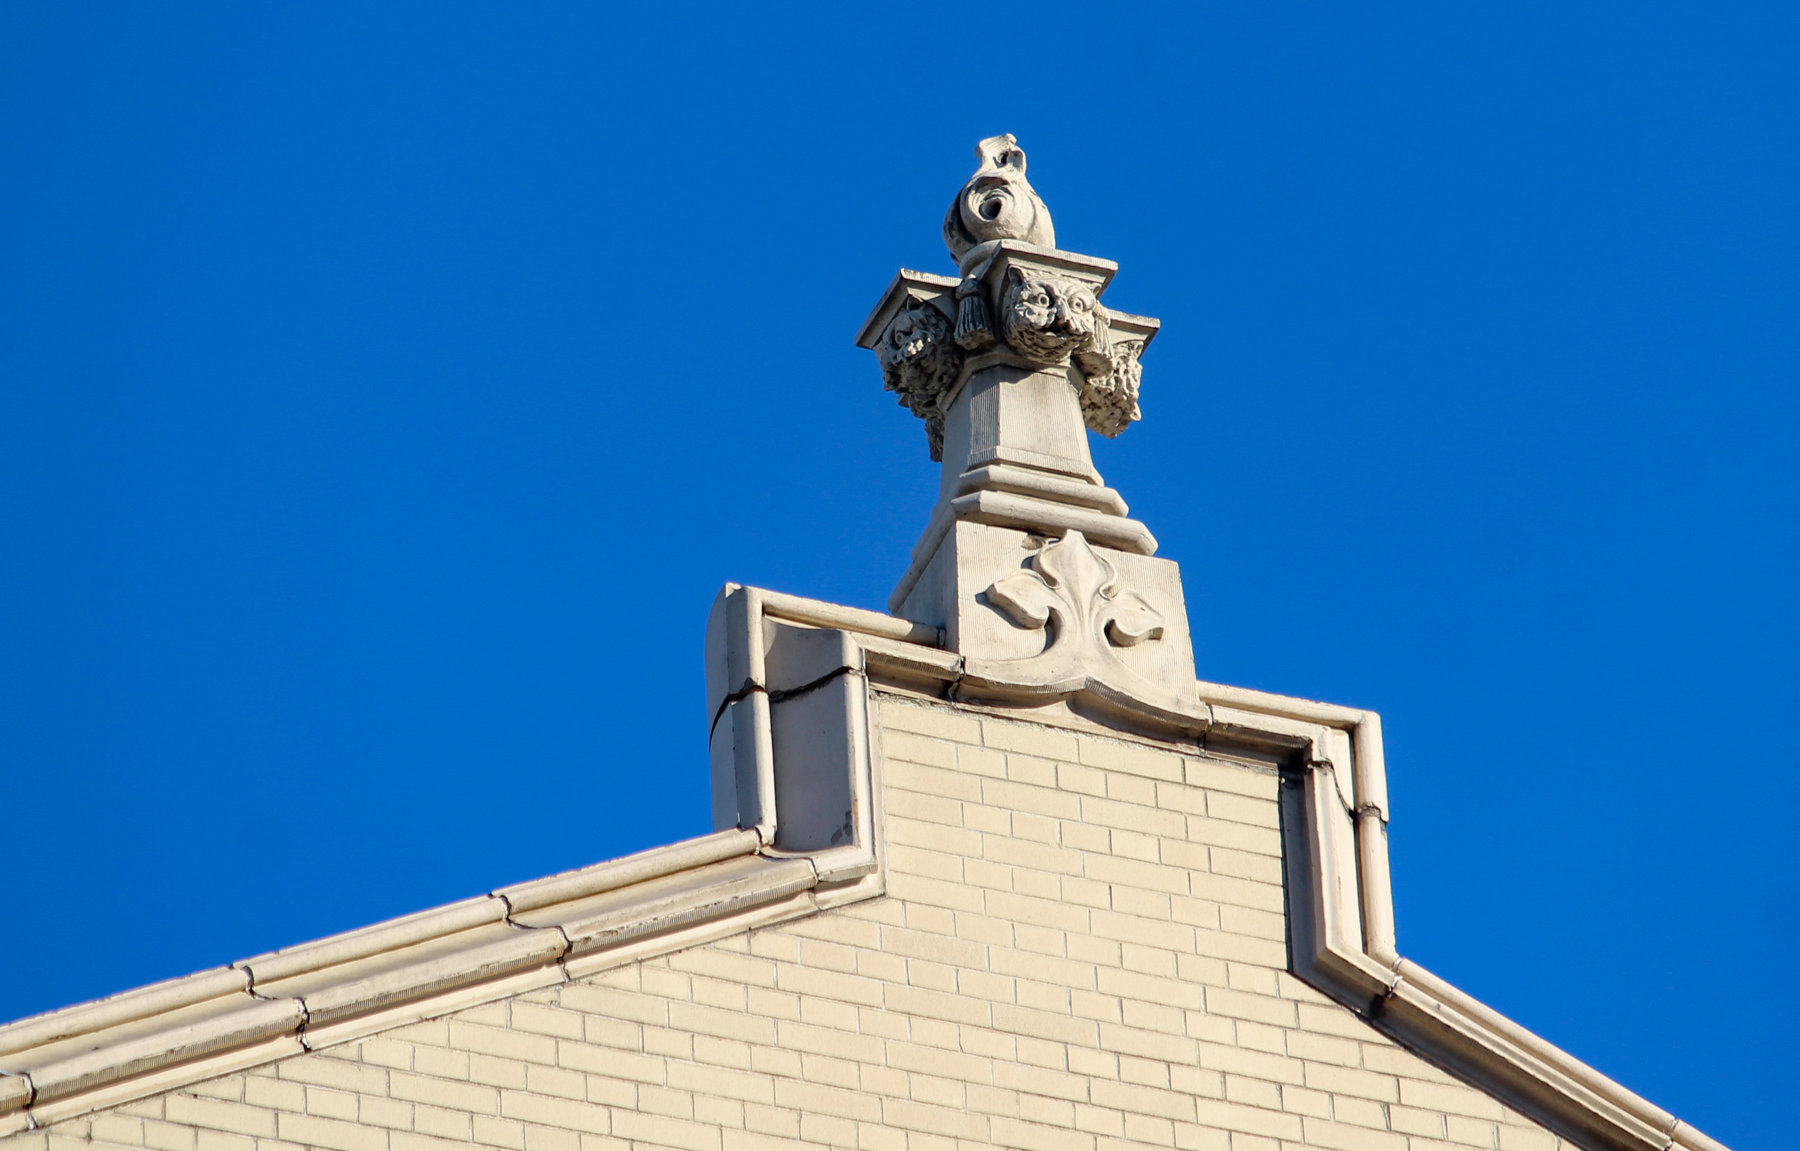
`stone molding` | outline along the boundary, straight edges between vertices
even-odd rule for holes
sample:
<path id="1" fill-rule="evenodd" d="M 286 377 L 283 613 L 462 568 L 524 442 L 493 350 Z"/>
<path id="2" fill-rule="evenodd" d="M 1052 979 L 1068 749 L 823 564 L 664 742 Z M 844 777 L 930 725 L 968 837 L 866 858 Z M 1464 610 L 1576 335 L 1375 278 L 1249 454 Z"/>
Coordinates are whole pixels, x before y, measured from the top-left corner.
<path id="1" fill-rule="evenodd" d="M 756 828 L 737 828 L 496 891 L 487 895 L 0 1027 L 0 1137 L 317 1049 L 884 893 L 879 810 L 869 810 L 867 840 L 804 854 L 770 849 Z M 1725 1147 L 1457 989 L 1396 952 L 1386 846 L 1388 807 L 1379 717 L 1371 712 L 1203 682 L 1180 715 L 1089 713 L 1077 692 L 1056 703 L 1010 704 L 977 689 L 970 659 L 943 649 L 937 629 L 859 609 L 729 584 L 720 600 L 737 603 L 745 639 L 774 626 L 809 630 L 845 643 L 853 664 L 829 670 L 828 681 L 853 675 L 878 710 L 881 691 L 942 701 L 958 710 L 1274 763 L 1280 769 L 1289 890 L 1290 951 L 1294 973 L 1402 1044 L 1582 1146 L 1603 1151 L 1726 1151 Z M 729 684 L 715 718 L 731 703 L 784 693 L 746 644 L 710 692 Z M 879 778 L 870 775 L 867 795 L 879 804 Z M 879 770 L 873 736 L 866 761 Z"/>
<path id="2" fill-rule="evenodd" d="M 1328 724 L 1326 741 L 1314 741 L 1285 767 L 1282 794 L 1284 833 L 1289 864 L 1289 929 L 1293 972 L 1401 1043 L 1579 1145 L 1609 1151 L 1726 1151 L 1722 1145 L 1397 953 L 1387 850 L 1388 808 L 1378 715 L 1310 704 L 1300 712 Z M 1243 703 L 1251 693 L 1233 692 Z"/>
<path id="3" fill-rule="evenodd" d="M 269 1062 L 554 984 L 767 924 L 810 915 L 845 900 L 825 887 L 809 857 L 773 858 L 761 853 L 753 831 L 712 835 L 495 892 L 444 907 L 7 1025 L 0 1034 L 0 1135 L 12 1134 Z M 880 894 L 870 887 L 855 898 Z"/>
<path id="4" fill-rule="evenodd" d="M 736 828 L 491 892 L 485 895 L 0 1027 L 0 1137 L 509 996 L 582 978 L 615 967 L 885 893 L 877 825 L 869 820 L 855 841 L 808 853 L 767 848 L 756 830 Z M 915 628 L 887 628 L 884 634 L 913 636 Z"/>
<path id="5" fill-rule="evenodd" d="M 1082 708 L 1079 691 L 1064 705 L 1022 707 L 994 701 L 983 691 L 971 698 L 971 666 L 984 662 L 890 638 L 889 634 L 860 638 L 867 674 L 874 684 L 956 704 L 957 709 L 1132 739 L 1184 744 L 1219 754 L 1273 761 L 1281 771 L 1289 892 L 1290 953 L 1294 973 L 1406 1047 L 1581 1146 L 1600 1151 L 1728 1151 L 1724 1146 L 1397 953 L 1387 855 L 1388 796 L 1378 713 L 1200 681 L 1191 707 L 1170 716 L 1139 709 L 1122 728 L 1116 714 Z"/>
<path id="6" fill-rule="evenodd" d="M 783 624 L 781 607 L 792 607 L 798 599 L 728 583 L 716 598 L 707 627 L 705 647 L 714 825 L 716 830 L 753 829 L 771 854 L 809 853 L 824 881 L 862 880 L 879 870 L 877 851 L 881 799 L 876 732 L 869 720 L 869 693 L 863 652 L 849 627 L 821 625 L 819 619 L 858 623 L 850 608 Z M 887 634 L 937 640 L 936 629 L 866 620 Z"/>

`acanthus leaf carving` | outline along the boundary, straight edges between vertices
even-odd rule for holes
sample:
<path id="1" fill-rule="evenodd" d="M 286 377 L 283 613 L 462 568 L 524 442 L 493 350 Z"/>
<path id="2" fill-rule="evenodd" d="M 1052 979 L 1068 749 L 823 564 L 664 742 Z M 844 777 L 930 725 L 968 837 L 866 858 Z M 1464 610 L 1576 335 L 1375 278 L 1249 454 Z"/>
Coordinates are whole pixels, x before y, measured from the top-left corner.
<path id="1" fill-rule="evenodd" d="M 990 602 L 999 608 L 1018 625 L 1029 628 L 1041 628 L 1047 624 L 1056 605 L 1056 598 L 1047 586 L 1045 580 L 1034 572 L 1021 571 L 1004 577 L 989 588 L 985 594 Z"/>
<path id="2" fill-rule="evenodd" d="M 914 299 L 893 318 L 874 349 L 882 368 L 885 389 L 896 393 L 899 402 L 925 421 L 930 457 L 934 462 L 942 459 L 944 414 L 941 404 L 945 392 L 957 379 L 965 354 L 953 339 L 951 322 L 931 303 Z"/>
<path id="3" fill-rule="evenodd" d="M 1130 647 L 1146 641 L 1160 639 L 1164 632 L 1164 618 L 1135 591 L 1127 591 L 1118 596 L 1119 608 L 1106 625 L 1106 635 L 1117 646 Z"/>
<path id="4" fill-rule="evenodd" d="M 1115 438 L 1142 416 L 1138 401 L 1142 372 L 1139 358 L 1145 345 L 1143 340 L 1126 340 L 1113 343 L 1099 364 L 1082 363 L 1085 378 L 1079 397 L 1085 424 L 1093 431 L 1109 438 Z"/>
<path id="5" fill-rule="evenodd" d="M 1163 714 L 1185 715 L 1191 710 L 1179 694 L 1145 678 L 1121 659 L 1120 649 L 1163 640 L 1167 626 L 1162 614 L 1134 589 L 1123 587 L 1117 568 L 1090 545 L 1081 532 L 1073 530 L 1045 546 L 1030 560 L 1031 566 L 1005 575 L 982 594 L 989 605 L 1022 629 L 1047 629 L 1045 649 L 1023 659 L 967 660 L 965 674 L 970 682 L 1002 690 L 1059 695 L 1082 691 L 1134 709 L 1146 706 Z"/>

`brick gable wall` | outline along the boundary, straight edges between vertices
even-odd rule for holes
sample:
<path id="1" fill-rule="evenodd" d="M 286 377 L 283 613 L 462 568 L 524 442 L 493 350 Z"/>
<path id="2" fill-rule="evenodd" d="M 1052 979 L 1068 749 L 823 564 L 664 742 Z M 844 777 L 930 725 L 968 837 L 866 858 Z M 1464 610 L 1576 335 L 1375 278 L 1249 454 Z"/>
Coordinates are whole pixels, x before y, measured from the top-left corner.
<path id="1" fill-rule="evenodd" d="M 889 896 L 458 1013 L 0 1141 L 0 1151 L 80 1151 L 92 1144 L 171 1151 L 470 1151 L 609 1151 L 631 1147 L 716 1151 L 842 1147 L 884 1151 L 962 1151 L 995 1146 L 1047 1151 L 1340 1149 L 1344 1151 L 1556 1151 L 1560 1142 L 1534 1123 L 1418 1059 L 1287 973 L 1277 779 L 1273 770 L 882 696 L 879 709 L 889 868 Z"/>

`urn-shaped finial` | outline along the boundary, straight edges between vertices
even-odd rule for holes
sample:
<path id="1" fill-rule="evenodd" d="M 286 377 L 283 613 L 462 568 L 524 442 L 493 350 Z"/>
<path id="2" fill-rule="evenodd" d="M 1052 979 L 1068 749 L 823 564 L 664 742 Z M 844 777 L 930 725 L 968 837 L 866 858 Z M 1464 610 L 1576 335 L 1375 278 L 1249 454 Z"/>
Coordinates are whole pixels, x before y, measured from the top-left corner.
<path id="1" fill-rule="evenodd" d="M 1026 155 L 1012 135 L 1006 134 L 984 139 L 975 148 L 981 164 L 956 196 L 946 215 L 943 228 L 944 239 L 953 257 L 960 263 L 973 247 L 992 240 L 1013 239 L 1048 248 L 1055 248 L 1054 230 L 1048 209 L 1026 179 Z"/>

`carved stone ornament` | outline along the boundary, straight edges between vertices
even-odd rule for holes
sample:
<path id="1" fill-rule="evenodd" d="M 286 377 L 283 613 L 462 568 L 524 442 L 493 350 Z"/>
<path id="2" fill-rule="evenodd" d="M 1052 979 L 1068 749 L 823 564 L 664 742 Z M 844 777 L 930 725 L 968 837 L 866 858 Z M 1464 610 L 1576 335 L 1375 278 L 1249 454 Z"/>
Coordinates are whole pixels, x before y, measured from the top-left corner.
<path id="1" fill-rule="evenodd" d="M 1047 248 L 1055 248 L 1054 230 L 1048 209 L 1025 178 L 1026 156 L 1013 135 L 1007 134 L 983 139 L 975 148 L 981 164 L 956 196 L 947 212 L 943 227 L 944 241 L 958 263 L 976 245 L 999 239 L 1015 239 Z"/>
<path id="2" fill-rule="evenodd" d="M 890 323 L 874 350 L 882 368 L 882 384 L 925 424 L 925 443 L 931 447 L 931 459 L 943 460 L 943 395 L 963 366 L 963 352 L 950 337 L 950 321 L 928 303 L 914 301 Z"/>
<path id="3" fill-rule="evenodd" d="M 1075 280 L 1046 274 L 1026 272 L 1015 266 L 1008 269 L 1000 309 L 1002 331 L 1008 344 L 1021 355 L 1044 366 L 1068 365 L 1072 354 L 1081 356 L 1103 370 L 1108 370 L 1106 316 L 1090 288 Z"/>
<path id="4" fill-rule="evenodd" d="M 1141 418 L 1138 400 L 1142 369 L 1138 358 L 1144 347 L 1142 339 L 1114 342 L 1109 351 L 1108 368 L 1104 373 L 1087 374 L 1079 398 L 1085 424 L 1094 431 L 1109 438 L 1115 438 L 1132 423 Z"/>
<path id="5" fill-rule="evenodd" d="M 958 344 L 972 352 L 984 351 L 996 341 L 980 279 L 986 268 L 981 255 L 1003 239 L 1017 240 L 1047 248 L 1055 248 L 1054 228 L 1047 207 L 1025 178 L 1026 156 L 1011 134 L 982 139 L 975 149 L 981 165 L 954 198 L 943 222 L 943 239 L 966 276 L 956 293 L 958 309 L 955 337 Z"/>
<path id="6" fill-rule="evenodd" d="M 1042 653 L 1024 659 L 993 662 L 990 671 L 1001 672 L 1006 682 L 1054 691 L 1097 690 L 1101 695 L 1176 706 L 1165 689 L 1146 681 L 1119 659 L 1114 650 L 1159 641 L 1165 633 L 1165 618 L 1139 593 L 1123 586 L 1115 567 L 1091 547 L 1082 533 L 1071 529 L 1061 539 L 1050 542 L 1032 558 L 1031 567 L 1011 573 L 992 584 L 984 594 L 988 603 L 1020 628 L 1048 630 L 1048 641 Z M 970 673 L 980 675 L 980 664 L 970 664 Z"/>
<path id="7" fill-rule="evenodd" d="M 955 382 L 964 358 L 963 350 L 953 341 L 951 324 L 935 306 L 916 300 L 896 316 L 881 337 L 876 349 L 886 389 L 897 394 L 899 402 L 925 421 L 931 460 L 941 462 L 943 447 L 943 413 L 940 402 L 946 390 Z"/>
<path id="8" fill-rule="evenodd" d="M 1080 401 L 1085 424 L 1097 433 L 1113 438 L 1142 416 L 1137 401 L 1141 377 L 1140 354 L 1144 346 L 1142 339 L 1112 343 L 1108 313 L 1085 284 L 1069 278 L 1024 271 L 1015 266 L 1008 268 L 1000 310 L 1003 335 L 1015 352 L 1043 366 L 1059 366 L 1075 361 L 1083 371 Z"/>
<path id="9" fill-rule="evenodd" d="M 957 278 L 904 269 L 858 333 L 857 344 L 876 352 L 887 390 L 924 422 L 931 460 L 943 463 L 947 425 L 962 426 L 951 414 L 953 392 L 985 395 L 997 378 L 983 373 L 1023 370 L 1065 380 L 1078 401 L 1071 405 L 1056 388 L 1031 401 L 1044 409 L 1022 417 L 1023 391 L 1007 401 L 1012 415 L 1000 424 L 969 423 L 970 436 L 957 441 L 973 453 L 1003 446 L 1067 460 L 1047 469 L 1055 474 L 1080 476 L 1092 470 L 1082 427 L 1114 438 L 1139 417 L 1140 355 L 1159 327 L 1154 319 L 1110 311 L 1098 301 L 1118 266 L 1110 261 L 1057 250 L 1049 211 L 1025 177 L 1026 157 L 1013 135 L 983 139 L 976 149 L 981 164 L 955 196 L 943 224 L 944 241 L 958 261 Z M 1028 515 L 1018 526 L 1060 532 L 1062 519 Z M 1091 506 L 1086 498 L 1043 497 L 1054 503 Z M 979 488 L 993 485 L 985 471 L 970 482 Z M 1117 544 L 1102 531 L 1095 536 L 1105 547 Z M 1139 525 L 1133 530 L 1147 540 L 1148 532 Z M 966 472 L 968 461 L 950 461 Z"/>

